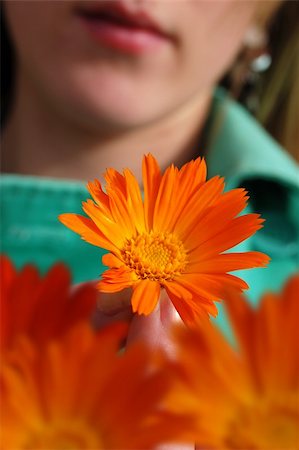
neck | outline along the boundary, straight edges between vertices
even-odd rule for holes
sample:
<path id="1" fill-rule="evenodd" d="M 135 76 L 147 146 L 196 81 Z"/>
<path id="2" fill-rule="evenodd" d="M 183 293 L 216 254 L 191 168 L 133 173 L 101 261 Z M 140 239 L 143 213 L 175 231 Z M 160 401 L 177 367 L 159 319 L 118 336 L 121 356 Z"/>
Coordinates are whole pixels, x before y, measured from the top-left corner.
<path id="1" fill-rule="evenodd" d="M 158 160 L 162 168 L 172 163 L 180 165 L 196 156 L 200 150 L 197 143 L 206 117 L 211 97 L 211 91 L 198 95 L 171 114 L 155 123 L 134 129 L 111 134 L 95 133 L 88 132 L 75 126 L 45 104 L 35 92 L 19 80 L 16 92 L 14 106 L 3 134 L 3 171 L 29 175 L 85 180 L 100 178 L 107 167 L 113 167 L 119 171 L 128 166 L 141 180 L 141 161 L 143 154 L 151 152 Z"/>

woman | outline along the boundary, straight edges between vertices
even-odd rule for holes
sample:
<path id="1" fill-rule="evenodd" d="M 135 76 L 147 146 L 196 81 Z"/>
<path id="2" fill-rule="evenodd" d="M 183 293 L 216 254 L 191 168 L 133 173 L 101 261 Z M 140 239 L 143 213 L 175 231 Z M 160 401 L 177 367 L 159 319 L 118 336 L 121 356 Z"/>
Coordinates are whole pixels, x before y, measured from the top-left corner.
<path id="1" fill-rule="evenodd" d="M 151 150 L 163 168 L 172 162 L 180 165 L 197 155 L 206 156 L 210 176 L 217 174 L 224 175 L 230 188 L 242 185 L 249 189 L 251 196 L 250 209 L 259 211 L 267 221 L 264 229 L 241 248 L 262 250 L 271 256 L 272 262 L 267 270 L 254 270 L 243 276 L 254 287 L 250 293 L 253 302 L 267 288 L 277 289 L 298 265 L 299 220 L 295 213 L 299 203 L 298 170 L 291 159 L 240 106 L 229 100 L 223 91 L 215 90 L 216 85 L 232 63 L 253 26 L 262 25 L 280 3 L 230 0 L 216 2 L 190 1 L 172 3 L 142 0 L 88 1 L 4 1 L 4 14 L 16 61 L 13 97 L 3 131 L 3 171 L 17 175 L 5 175 L 2 179 L 3 252 L 10 254 L 18 266 L 34 261 L 43 271 L 57 260 L 63 260 L 71 267 L 76 283 L 97 278 L 101 269 L 99 249 L 88 246 L 58 223 L 56 217 L 63 212 L 80 212 L 80 201 L 87 197 L 82 181 L 98 178 L 109 165 L 119 170 L 129 166 L 141 179 L 140 166 L 141 156 Z M 220 315 L 219 321 L 223 324 L 224 318 Z"/>

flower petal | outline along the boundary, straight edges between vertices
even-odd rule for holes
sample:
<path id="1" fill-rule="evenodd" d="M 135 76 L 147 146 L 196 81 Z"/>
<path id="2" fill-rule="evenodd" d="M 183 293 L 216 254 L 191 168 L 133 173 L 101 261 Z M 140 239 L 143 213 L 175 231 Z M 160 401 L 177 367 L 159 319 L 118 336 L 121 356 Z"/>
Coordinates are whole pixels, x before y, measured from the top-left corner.
<path id="1" fill-rule="evenodd" d="M 143 158 L 142 167 L 143 180 L 144 188 L 144 200 L 145 220 L 148 232 L 152 229 L 153 223 L 153 219 L 155 204 L 160 185 L 161 179 L 161 172 L 156 159 L 150 154 Z"/>
<path id="2" fill-rule="evenodd" d="M 110 169 L 107 169 L 104 175 L 107 184 L 106 189 L 107 193 L 109 189 L 111 189 L 115 190 L 120 194 L 126 197 L 126 185 L 124 176 L 113 168 L 108 168 Z"/>
<path id="3" fill-rule="evenodd" d="M 110 267 L 111 268 L 119 268 L 123 266 L 124 266 L 123 262 L 117 257 L 113 254 L 112 253 L 108 253 L 102 256 L 102 263 L 106 266 Z"/>
<path id="4" fill-rule="evenodd" d="M 207 171 L 205 161 L 198 157 L 196 160 L 185 164 L 178 173 L 177 180 L 177 187 L 175 191 L 175 196 L 172 209 L 168 211 L 168 225 L 169 231 L 174 229 L 174 227 L 178 220 L 184 220 L 185 216 L 185 211 L 198 193 L 199 188 L 202 186 L 206 179 L 206 175 Z"/>
<path id="5" fill-rule="evenodd" d="M 139 233 L 145 232 L 145 227 L 144 208 L 141 194 L 139 186 L 137 180 L 129 169 L 124 170 L 124 175 L 126 183 L 127 195 L 127 206 L 131 220 L 134 225 L 136 229 Z"/>
<path id="6" fill-rule="evenodd" d="M 187 163 L 180 169 L 178 174 L 180 190 L 183 191 L 189 190 L 189 195 L 192 195 L 194 191 L 197 191 L 206 180 L 207 174 L 207 167 L 204 158 L 198 158 Z"/>
<path id="7" fill-rule="evenodd" d="M 170 283 L 165 286 L 168 295 L 175 308 L 183 321 L 187 325 L 192 327 L 203 320 L 207 319 L 208 315 L 204 308 L 202 308 L 198 304 L 194 309 L 194 305 L 188 301 L 187 301 L 178 295 L 178 291 L 175 289 L 177 288 Z"/>
<path id="8" fill-rule="evenodd" d="M 136 227 L 131 215 L 128 209 L 127 200 L 123 196 L 119 194 L 111 189 L 107 192 L 109 192 L 109 200 L 111 215 L 114 222 L 118 224 L 118 226 L 122 228 L 122 232 L 124 236 L 130 237 L 135 234 Z"/>
<path id="9" fill-rule="evenodd" d="M 108 195 L 104 193 L 101 184 L 98 180 L 94 180 L 93 182 L 88 182 L 87 187 L 88 190 L 94 200 L 97 204 L 99 206 L 103 209 L 106 214 L 109 213 L 109 199 Z"/>
<path id="10" fill-rule="evenodd" d="M 118 249 L 122 247 L 125 237 L 125 230 L 118 224 L 114 222 L 112 218 L 108 217 L 101 212 L 98 208 L 90 199 L 83 203 L 83 209 L 86 214 L 90 217 L 100 231 L 103 236 L 107 236 L 114 243 L 116 248 Z M 110 247 L 104 247 L 106 248 L 110 251 Z"/>
<path id="11" fill-rule="evenodd" d="M 195 262 L 191 262 L 188 266 L 186 270 L 187 273 L 209 273 L 230 272 L 230 271 L 247 269 L 257 267 L 264 267 L 268 264 L 269 260 L 268 256 L 260 252 L 256 252 L 252 252 L 236 253 L 231 253 L 221 254 L 211 258 L 210 260 L 203 259 L 200 261 Z"/>
<path id="12" fill-rule="evenodd" d="M 194 311 L 194 313 L 201 317 L 204 311 L 208 312 L 216 317 L 217 313 L 217 309 L 215 305 L 212 300 L 208 298 L 203 296 L 194 289 L 191 284 L 189 285 L 177 282 L 179 281 L 177 280 L 165 283 L 165 287 L 171 300 L 173 296 L 178 297 L 185 301 Z"/>
<path id="13" fill-rule="evenodd" d="M 118 292 L 128 287 L 132 287 L 136 280 L 133 272 L 124 266 L 117 268 L 112 268 L 106 271 L 102 274 L 102 278 L 99 282 L 97 286 L 100 291 L 106 293 Z"/>
<path id="14" fill-rule="evenodd" d="M 157 195 L 153 219 L 153 229 L 161 231 L 168 231 L 167 227 L 173 213 L 175 206 L 177 206 L 175 200 L 177 193 L 177 183 L 178 169 L 173 166 L 173 165 L 166 169 L 163 175 Z"/>
<path id="15" fill-rule="evenodd" d="M 215 255 L 227 250 L 237 245 L 241 242 L 248 238 L 261 228 L 264 221 L 258 214 L 247 214 L 234 219 L 222 228 L 214 223 L 212 222 L 207 224 L 196 237 L 190 235 L 188 239 L 188 246 L 190 259 L 199 259 L 208 258 L 212 255 Z"/>
<path id="16" fill-rule="evenodd" d="M 67 213 L 59 215 L 59 219 L 62 223 L 73 231 L 81 235 L 82 238 L 87 242 L 96 246 L 104 248 L 111 251 L 118 251 L 118 249 L 102 232 L 95 224 L 94 221 L 78 214 Z"/>
<path id="17" fill-rule="evenodd" d="M 143 314 L 147 315 L 151 313 L 155 308 L 159 299 L 160 291 L 160 283 L 147 279 L 137 282 L 133 288 L 132 303 L 133 312 L 138 312 L 138 314 Z"/>
<path id="18" fill-rule="evenodd" d="M 185 241 L 194 228 L 198 231 L 201 224 L 200 217 L 205 216 L 207 208 L 211 208 L 213 204 L 219 197 L 222 193 L 224 188 L 224 180 L 219 177 L 214 177 L 201 186 L 194 196 L 186 202 L 186 206 L 182 212 L 181 220 L 178 220 L 174 228 L 182 240 Z"/>
<path id="19" fill-rule="evenodd" d="M 229 226 L 237 215 L 245 208 L 248 197 L 246 191 L 243 189 L 237 189 L 223 194 L 216 200 L 214 204 L 203 210 L 201 215 L 197 216 L 196 220 L 199 226 L 195 226 L 186 237 L 186 245 L 192 248 L 192 244 L 200 239 L 201 240 L 206 240 L 215 235 L 222 232 L 225 228 Z M 222 220 L 218 220 L 220 216 Z"/>

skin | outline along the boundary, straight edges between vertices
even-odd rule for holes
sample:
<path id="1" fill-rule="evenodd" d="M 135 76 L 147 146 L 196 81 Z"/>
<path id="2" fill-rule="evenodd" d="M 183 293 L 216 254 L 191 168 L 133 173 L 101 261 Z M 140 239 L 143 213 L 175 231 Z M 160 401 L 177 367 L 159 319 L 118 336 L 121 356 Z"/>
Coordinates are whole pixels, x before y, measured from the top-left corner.
<path id="1" fill-rule="evenodd" d="M 223 0 L 219 1 L 120 0 L 131 11 L 145 10 L 168 37 L 156 51 L 138 55 L 129 55 L 113 49 L 105 48 L 92 40 L 78 19 L 75 11 L 90 1 L 43 1 L 4 1 L 4 9 L 9 29 L 17 54 L 18 67 L 14 105 L 4 133 L 3 141 L 5 170 L 22 173 L 84 180 L 99 176 L 108 165 L 121 170 L 125 166 L 130 166 L 134 173 L 140 173 L 140 161 L 143 153 L 150 151 L 157 155 L 161 165 L 165 167 L 170 161 L 181 164 L 191 158 L 209 107 L 212 90 L 218 80 L 228 68 L 241 46 L 243 37 L 251 23 L 258 5 L 256 1 Z"/>
<path id="2" fill-rule="evenodd" d="M 109 166 L 119 170 L 128 166 L 141 180 L 140 163 L 143 154 L 152 151 L 163 168 L 172 162 L 179 165 L 192 158 L 208 113 L 213 88 L 231 64 L 242 45 L 243 37 L 253 21 L 259 6 L 259 1 L 222 0 L 216 1 L 125 0 L 119 1 L 132 11 L 145 10 L 155 21 L 168 37 L 155 52 L 133 55 L 99 45 L 92 40 L 76 17 L 75 9 L 89 2 L 71 1 L 22 1 L 4 1 L 4 12 L 17 56 L 17 72 L 14 103 L 3 134 L 2 143 L 4 153 L 3 166 L 5 171 L 44 176 L 80 179 L 84 180 L 96 178 Z M 163 297 L 157 310 L 148 317 L 132 317 L 129 302 L 129 291 L 114 296 L 100 295 L 99 307 L 94 320 L 98 327 L 120 318 L 131 321 L 128 343 L 140 338 L 155 346 L 162 345 L 172 355 L 172 349 L 168 337 L 168 329 L 177 317 L 167 298 Z"/>

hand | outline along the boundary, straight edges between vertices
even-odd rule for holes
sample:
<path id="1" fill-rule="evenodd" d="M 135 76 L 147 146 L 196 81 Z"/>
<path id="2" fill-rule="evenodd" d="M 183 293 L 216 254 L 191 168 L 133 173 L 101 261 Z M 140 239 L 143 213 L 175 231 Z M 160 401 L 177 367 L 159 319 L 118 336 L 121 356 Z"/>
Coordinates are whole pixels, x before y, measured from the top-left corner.
<path id="1" fill-rule="evenodd" d="M 162 290 L 159 302 L 155 310 L 148 316 L 133 314 L 130 303 L 131 295 L 131 289 L 126 289 L 119 293 L 115 294 L 107 294 L 99 293 L 98 307 L 94 317 L 94 323 L 97 328 L 110 324 L 118 320 L 123 320 L 129 322 L 129 330 L 126 345 L 131 345 L 133 342 L 141 340 L 153 348 L 163 348 L 170 358 L 175 357 L 175 349 L 170 337 L 170 330 L 173 324 L 181 320 L 173 305 L 167 295 L 166 291 Z M 196 445 L 190 444 L 162 444 L 152 450 L 194 450 Z"/>
<path id="2" fill-rule="evenodd" d="M 115 294 L 107 294 L 99 293 L 98 306 L 95 314 L 93 320 L 94 325 L 99 328 L 114 322 L 118 320 L 122 320 L 130 323 L 127 341 L 127 346 L 137 340 L 141 340 L 149 345 L 153 348 L 159 347 L 164 349 L 170 357 L 174 354 L 174 348 L 169 335 L 171 327 L 176 321 L 181 321 L 176 311 L 164 290 L 162 291 L 161 296 L 155 311 L 148 316 L 133 314 L 130 303 L 131 295 L 131 289 L 127 289 Z"/>

